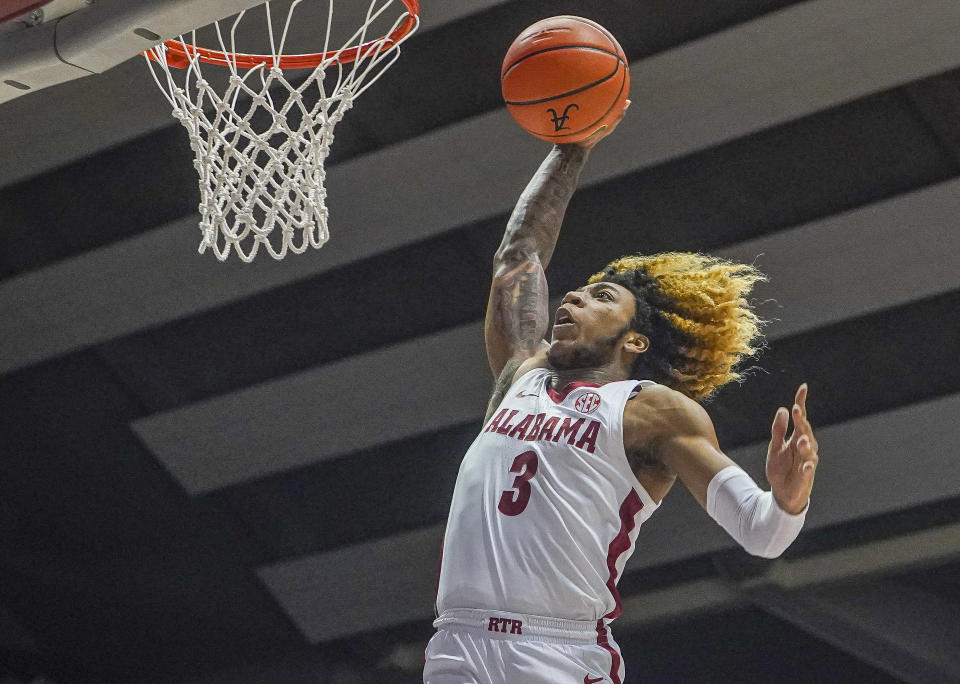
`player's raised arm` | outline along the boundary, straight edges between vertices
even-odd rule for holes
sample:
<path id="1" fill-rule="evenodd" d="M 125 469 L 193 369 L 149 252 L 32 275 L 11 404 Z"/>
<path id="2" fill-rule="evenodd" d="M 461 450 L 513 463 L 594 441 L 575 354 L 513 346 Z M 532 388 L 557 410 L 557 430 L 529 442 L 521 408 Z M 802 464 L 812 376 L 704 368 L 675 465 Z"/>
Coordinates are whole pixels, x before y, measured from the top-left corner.
<path id="1" fill-rule="evenodd" d="M 544 272 L 553 253 L 567 206 L 576 188 L 580 173 L 589 151 L 589 147 L 569 144 L 554 146 L 524 190 L 511 215 L 502 241 L 494 257 L 492 282 L 485 322 L 485 338 L 488 360 L 494 376 L 501 376 L 509 361 L 513 371 L 524 361 L 538 351 L 546 333 L 549 320 L 547 283 Z"/>
<path id="2" fill-rule="evenodd" d="M 816 440 L 806 416 L 806 383 L 798 389 L 793 409 L 794 431 L 787 440 L 788 412 L 783 407 L 777 410 L 771 432 L 772 436 L 767 455 L 767 475 L 772 491 L 762 491 L 747 473 L 720 451 L 712 422 L 700 405 L 676 394 L 663 407 L 671 426 L 657 442 L 656 454 L 659 460 L 677 475 L 707 512 L 750 554 L 771 558 L 778 556 L 793 542 L 803 525 L 818 460 Z"/>
<path id="3" fill-rule="evenodd" d="M 489 364 L 495 377 L 503 377 L 505 367 L 509 365 L 514 373 L 520 365 L 539 351 L 549 324 L 548 289 L 544 272 L 554 251 L 566 209 L 577 186 L 580 173 L 591 148 L 613 131 L 622 119 L 622 115 L 612 126 L 602 128 L 585 140 L 578 143 L 554 146 L 522 193 L 511 215 L 502 241 L 494 257 L 492 282 L 485 322 L 485 341 Z M 629 107 L 629 99 L 622 113 Z"/>

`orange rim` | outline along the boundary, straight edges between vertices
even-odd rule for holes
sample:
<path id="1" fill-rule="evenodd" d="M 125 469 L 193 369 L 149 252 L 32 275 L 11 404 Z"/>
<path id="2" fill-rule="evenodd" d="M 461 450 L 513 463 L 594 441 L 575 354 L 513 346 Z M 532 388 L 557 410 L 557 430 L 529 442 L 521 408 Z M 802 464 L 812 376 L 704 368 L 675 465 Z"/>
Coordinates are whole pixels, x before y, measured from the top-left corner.
<path id="1" fill-rule="evenodd" d="M 276 65 L 283 70 L 312 69 L 324 61 L 334 58 L 341 63 L 349 63 L 368 54 L 385 41 L 395 44 L 403 40 L 416 27 L 419 14 L 419 0 L 400 0 L 408 10 L 406 18 L 388 35 L 342 51 L 335 50 L 324 53 L 314 53 L 290 55 L 280 55 Z M 169 40 L 164 43 L 166 50 L 166 60 L 168 65 L 177 68 L 186 68 L 195 55 L 202 62 L 226 66 L 234 64 L 239 68 L 250 69 L 262 64 L 271 65 L 274 61 L 274 55 L 231 53 L 205 48 L 183 43 L 177 40 Z M 142 53 L 152 60 L 158 61 L 152 50 Z"/>

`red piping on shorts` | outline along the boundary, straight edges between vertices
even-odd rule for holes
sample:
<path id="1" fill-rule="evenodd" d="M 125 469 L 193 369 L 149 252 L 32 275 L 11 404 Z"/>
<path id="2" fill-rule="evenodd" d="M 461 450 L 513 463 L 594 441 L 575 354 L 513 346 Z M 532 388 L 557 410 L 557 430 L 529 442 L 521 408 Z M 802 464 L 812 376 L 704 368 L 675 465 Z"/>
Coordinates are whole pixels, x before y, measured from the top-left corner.
<path id="1" fill-rule="evenodd" d="M 615 684 L 622 684 L 619 674 L 621 658 L 619 653 L 609 644 L 608 639 L 607 630 L 603 619 L 597 621 L 597 644 L 599 645 L 611 654 L 612 660 L 610 675 L 611 680 Z"/>

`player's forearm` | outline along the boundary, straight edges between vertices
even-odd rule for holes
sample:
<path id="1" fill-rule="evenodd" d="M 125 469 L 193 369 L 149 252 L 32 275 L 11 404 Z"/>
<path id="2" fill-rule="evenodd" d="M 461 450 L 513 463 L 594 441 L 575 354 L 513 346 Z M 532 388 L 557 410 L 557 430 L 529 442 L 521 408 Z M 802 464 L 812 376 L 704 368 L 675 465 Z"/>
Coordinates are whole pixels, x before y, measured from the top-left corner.
<path id="1" fill-rule="evenodd" d="M 506 362 L 512 358 L 526 359 L 535 354 L 545 335 L 549 321 L 548 304 L 548 287 L 542 267 L 534 258 L 520 262 L 511 268 L 499 269 L 495 274 L 489 297 L 484 330 L 486 346 L 491 369 L 495 377 L 500 376 Z"/>
<path id="2" fill-rule="evenodd" d="M 556 145 L 547 156 L 521 195 L 510 218 L 501 244 L 495 256 L 494 265 L 495 275 L 514 267 L 521 262 L 529 260 L 538 261 L 545 270 L 550 260 L 557 241 L 566 209 L 576 188 L 583 165 L 589 153 L 589 149 L 576 145 Z"/>
<path id="3" fill-rule="evenodd" d="M 768 558 L 778 557 L 797 537 L 803 525 L 808 507 L 795 514 L 783 510 L 774 499 L 771 492 L 761 490 L 745 472 L 737 466 L 730 466 L 717 473 L 708 486 L 706 511 L 750 554 Z"/>

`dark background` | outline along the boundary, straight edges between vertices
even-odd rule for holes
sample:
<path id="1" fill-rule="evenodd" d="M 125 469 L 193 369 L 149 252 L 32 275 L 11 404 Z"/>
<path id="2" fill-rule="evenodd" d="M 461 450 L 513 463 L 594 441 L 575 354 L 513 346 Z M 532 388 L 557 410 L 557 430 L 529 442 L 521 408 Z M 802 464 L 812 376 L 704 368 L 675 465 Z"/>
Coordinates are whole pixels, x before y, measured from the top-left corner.
<path id="1" fill-rule="evenodd" d="M 723 448 L 760 480 L 769 423 L 803 380 L 810 383 L 809 413 L 820 438 L 822 463 L 806 529 L 778 562 L 757 561 L 738 549 L 679 486 L 644 528 L 621 583 L 626 612 L 614 626 L 631 682 L 960 681 L 960 544 L 957 443 L 960 252 L 954 224 L 959 201 L 960 11 L 953 3 L 609 0 L 593 2 L 513 0 L 445 5 L 444 19 L 426 20 L 395 66 L 345 115 L 328 162 L 332 239 L 324 249 L 272 263 L 264 253 L 250 266 L 196 255 L 197 185 L 186 137 L 138 58 L 111 71 L 0 104 L 0 347 L 0 682 L 416 682 L 429 636 L 438 544 L 461 456 L 477 431 L 490 385 L 480 335 L 491 261 L 513 202 L 549 147 L 517 131 L 501 105 L 498 78 L 501 56 L 519 30 L 545 15 L 573 13 L 594 18 L 618 36 L 632 65 L 633 108 L 617 133 L 593 152 L 548 274 L 555 295 L 576 286 L 611 258 L 633 251 L 702 250 L 754 262 L 771 277 L 755 298 L 770 323 L 769 344 L 745 383 L 726 387 L 709 407 Z"/>

